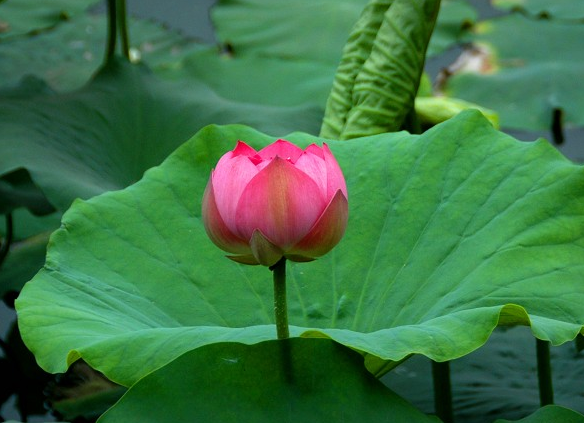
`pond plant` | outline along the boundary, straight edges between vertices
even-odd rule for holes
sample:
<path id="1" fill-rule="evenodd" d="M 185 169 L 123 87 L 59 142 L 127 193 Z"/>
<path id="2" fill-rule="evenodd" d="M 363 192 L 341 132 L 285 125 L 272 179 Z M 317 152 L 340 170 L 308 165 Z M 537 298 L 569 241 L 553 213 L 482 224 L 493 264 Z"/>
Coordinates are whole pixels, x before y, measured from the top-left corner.
<path id="1" fill-rule="evenodd" d="M 128 20 L 124 0 L 107 0 L 106 16 L 84 11 L 92 2 L 58 1 L 60 9 L 23 0 L 0 2 L 0 56 L 17 69 L 21 51 L 33 51 L 36 75 L 15 81 L 6 63 L 6 85 L 0 88 L 0 209 L 6 221 L 0 253 L 0 292 L 17 313 L 17 324 L 0 344 L 1 401 L 15 394 L 22 421 L 38 412 L 39 398 L 32 398 L 33 380 L 48 391 L 51 410 L 64 421 L 79 422 L 453 422 L 584 422 L 584 359 L 581 354 L 584 319 L 584 171 L 544 139 L 526 143 L 498 130 L 498 121 L 512 128 L 549 128 L 556 141 L 563 141 L 565 126 L 582 124 L 582 116 L 563 88 L 520 105 L 503 101 L 505 78 L 533 77 L 550 56 L 515 60 L 496 30 L 514 18 L 525 28 L 538 22 L 552 33 L 576 34 L 583 29 L 577 4 L 530 16 L 531 9 L 466 34 L 476 18 L 467 2 L 454 0 L 298 0 L 291 1 L 221 0 L 213 12 L 222 49 L 191 42 L 149 23 Z M 427 57 L 463 38 L 474 43 L 467 53 L 479 58 L 479 72 L 451 68 L 432 92 L 424 68 Z M 84 27 L 89 38 L 98 26 L 108 29 L 102 39 L 69 42 L 74 51 L 81 41 L 84 59 L 69 67 L 43 55 L 48 47 L 71 39 L 71 32 Z M 429 362 L 425 378 L 404 376 L 418 358 Z M 97 52 L 95 45 L 106 51 L 96 72 L 90 77 Z M 510 387 L 519 386 L 525 405 L 511 404 L 515 393 Z M 529 351 L 533 354 L 533 369 L 519 369 Z M 581 52 L 574 51 L 576 69 L 582 70 Z M 549 25 L 554 12 L 564 19 Z M 506 8 L 517 2 L 494 2 Z"/>

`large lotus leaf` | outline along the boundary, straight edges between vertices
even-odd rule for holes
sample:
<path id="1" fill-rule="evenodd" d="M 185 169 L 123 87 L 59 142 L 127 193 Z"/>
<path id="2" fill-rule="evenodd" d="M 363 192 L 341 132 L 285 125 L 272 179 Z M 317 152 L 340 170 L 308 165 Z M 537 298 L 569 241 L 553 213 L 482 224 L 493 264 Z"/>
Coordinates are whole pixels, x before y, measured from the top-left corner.
<path id="1" fill-rule="evenodd" d="M 512 328 L 501 328 L 493 333 L 486 344 L 476 351 L 450 363 L 455 420 L 467 423 L 488 423 L 497 418 L 518 419 L 530 414 L 540 406 L 538 386 L 535 340 L 527 327 L 514 327 Z M 576 351 L 574 343 L 568 343 L 551 348 L 551 363 L 553 372 L 554 403 L 584 413 L 582 380 L 584 376 L 584 353 Z M 414 357 L 403 364 L 395 371 L 389 373 L 382 379 L 390 388 L 423 411 L 429 412 L 433 411 L 433 398 L 431 368 L 429 360 L 423 357 Z"/>
<path id="2" fill-rule="evenodd" d="M 250 346 L 232 343 L 220 343 L 206 346 L 187 353 L 142 379 L 128 391 L 122 399 L 99 419 L 100 423 L 139 421 L 171 422 L 202 421 L 266 423 L 279 422 L 360 422 L 423 423 L 438 422 L 438 418 L 426 416 L 391 391 L 364 369 L 362 357 L 357 353 L 325 339 L 291 339 L 284 341 L 269 341 Z"/>
<path id="3" fill-rule="evenodd" d="M 493 5 L 496 7 L 504 9 L 522 9 L 532 14 L 537 15 L 543 14 L 554 18 L 569 19 L 578 19 L 584 17 L 584 3 L 579 0 L 556 0 L 552 1 L 546 0 L 491 0 Z"/>
<path id="4" fill-rule="evenodd" d="M 80 90 L 67 94 L 44 94 L 23 98 L 0 98 L 0 175 L 23 167 L 28 171 L 33 181 L 56 208 L 65 211 L 76 197 L 87 198 L 105 191 L 123 188 L 140 179 L 145 170 L 160 163 L 168 154 L 202 127 L 210 123 L 246 123 L 261 128 L 270 134 L 298 129 L 315 132 L 318 128 L 320 113 L 310 108 L 271 107 L 227 100 L 219 96 L 207 86 L 200 83 L 169 83 L 158 80 L 145 69 L 119 59 L 104 67 L 92 81 Z"/>
<path id="5" fill-rule="evenodd" d="M 87 82 L 102 62 L 105 52 L 107 22 L 104 14 L 79 14 L 49 31 L 34 36 L 14 38 L 0 43 L 0 61 L 3 65 L 0 69 L 0 79 L 2 87 L 16 85 L 24 75 L 31 74 L 43 79 L 55 90 L 68 90 L 77 89 Z M 173 63 L 177 62 L 186 54 L 198 48 L 196 44 L 178 34 L 150 21 L 144 20 L 128 19 L 132 54 L 137 56 L 155 70 L 159 68 L 165 69 L 174 68 Z"/>
<path id="6" fill-rule="evenodd" d="M 584 72 L 584 51 L 581 47 L 581 41 L 584 37 L 584 26 L 553 20 L 534 20 L 517 13 L 511 15 L 476 24 L 472 40 L 481 52 L 477 59 L 468 62 L 473 68 L 462 68 L 448 80 L 444 89 L 447 94 L 483 105 L 498 112 L 502 127 L 518 129 L 541 130 L 551 128 L 554 111 L 560 109 L 565 126 L 584 126 L 584 116 L 581 112 L 584 108 L 584 87 L 581 76 Z"/>
<path id="7" fill-rule="evenodd" d="M 91 5 L 97 3 L 97 0 L 52 0 L 48 2 L 41 2 L 34 0 L 5 0 L 0 2 L 0 41 L 9 38 L 28 33 L 37 32 L 51 28 L 75 15 L 83 12 Z"/>
<path id="8" fill-rule="evenodd" d="M 336 65 L 341 57 L 342 51 L 351 30 L 368 1 L 364 0 L 296 0 L 288 2 L 277 2 L 262 0 L 220 0 L 212 11 L 212 18 L 216 28 L 218 38 L 234 47 L 237 53 L 262 55 L 290 59 L 298 59 L 330 62 Z M 452 45 L 459 38 L 461 28 L 464 24 L 476 18 L 474 10 L 463 0 L 444 0 L 436 28 L 435 40 L 431 41 L 428 54 L 432 55 L 440 53 Z"/>
<path id="9" fill-rule="evenodd" d="M 331 253 L 311 263 L 293 264 L 288 268 L 291 336 L 326 336 L 366 354 L 368 369 L 379 374 L 384 360 L 398 361 L 415 352 L 439 361 L 457 358 L 483 345 L 497 324 L 530 324 L 535 335 L 556 345 L 574 338 L 584 323 L 584 177 L 582 168 L 568 161 L 544 140 L 525 144 L 497 131 L 478 112 L 470 110 L 418 136 L 395 132 L 346 142 L 329 141 L 347 179 L 351 215 L 345 237 Z M 64 216 L 61 228 L 51 236 L 45 267 L 24 288 L 17 302 L 20 328 L 25 341 L 45 369 L 58 373 L 80 357 L 115 381 L 128 385 L 187 351 L 224 340 L 252 344 L 275 337 L 271 275 L 267 268 L 234 264 L 207 239 L 200 216 L 201 199 L 210 171 L 218 159 L 241 138 L 259 149 L 275 138 L 238 125 L 206 128 L 170 156 L 162 165 L 149 170 L 141 181 L 121 191 L 107 193 L 86 201 L 77 201 Z M 286 137 L 302 146 L 323 140 L 300 132 Z"/>

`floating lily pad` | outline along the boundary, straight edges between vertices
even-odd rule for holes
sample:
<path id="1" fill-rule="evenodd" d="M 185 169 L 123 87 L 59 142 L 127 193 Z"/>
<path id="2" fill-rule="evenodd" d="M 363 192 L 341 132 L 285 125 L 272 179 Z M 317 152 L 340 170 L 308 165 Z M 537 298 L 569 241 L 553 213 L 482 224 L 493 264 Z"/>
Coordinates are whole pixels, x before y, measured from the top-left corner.
<path id="1" fill-rule="evenodd" d="M 424 415 L 392 392 L 365 370 L 362 357 L 355 352 L 325 339 L 293 339 L 279 342 L 270 340 L 253 346 L 231 343 L 220 343 L 203 347 L 187 353 L 141 380 L 129 390 L 119 402 L 99 419 L 100 423 L 139 421 L 173 422 L 182 421 L 215 421 L 225 423 L 311 422 L 316 423 L 345 422 L 438 423 L 437 418 Z"/>
<path id="2" fill-rule="evenodd" d="M 323 110 L 333 82 L 336 65 L 315 61 L 304 61 L 300 60 L 288 61 L 273 57 L 220 54 L 215 47 L 197 51 L 191 54 L 181 62 L 180 68 L 157 69 L 157 74 L 168 79 L 182 79 L 203 81 L 223 97 L 239 101 L 278 106 L 288 106 L 311 105 Z"/>
<path id="3" fill-rule="evenodd" d="M 277 3 L 258 0 L 220 0 L 212 10 L 212 17 L 220 40 L 232 44 L 238 54 L 253 54 L 290 59 L 296 59 L 322 61 L 338 64 L 343 48 L 354 25 L 368 2 L 367 0 L 298 0 L 291 2 Z M 464 0 L 444 0 L 428 54 L 435 55 L 450 47 L 459 37 L 465 24 L 476 21 L 476 11 Z"/>
<path id="4" fill-rule="evenodd" d="M 0 3 L 0 41 L 16 36 L 45 30 L 51 28 L 60 23 L 69 19 L 76 14 L 82 13 L 87 10 L 90 6 L 96 4 L 98 0 L 52 0 L 48 2 L 40 2 L 33 0 L 5 0 Z"/>
<path id="5" fill-rule="evenodd" d="M 584 18 L 584 3 L 579 0 L 556 0 L 552 1 L 546 0 L 491 0 L 493 6 L 503 9 L 519 9 L 524 10 L 533 15 L 545 15 L 553 18 L 570 19 L 579 19 Z"/>
<path id="6" fill-rule="evenodd" d="M 293 129 L 317 131 L 321 115 L 310 108 L 294 107 L 271 107 L 223 99 L 203 83 L 172 83 L 160 81 L 142 66 L 132 65 L 122 60 L 117 60 L 105 66 L 90 83 L 78 91 L 66 94 L 44 93 L 34 96 L 0 99 L 0 175 L 18 168 L 26 169 L 34 183 L 57 209 L 65 211 L 75 198 L 87 198 L 105 191 L 123 188 L 140 179 L 145 170 L 159 163 L 178 146 L 206 124 L 244 122 L 270 132 L 289 131 Z"/>
<path id="7" fill-rule="evenodd" d="M 2 86 L 14 86 L 26 75 L 33 75 L 44 80 L 49 86 L 58 91 L 77 89 L 86 83 L 101 65 L 105 52 L 107 22 L 104 14 L 81 14 L 65 22 L 48 32 L 28 37 L 21 37 L 0 43 L 0 60 L 4 64 L 0 69 L 0 79 Z M 153 68 L 161 68 L 167 70 L 174 67 L 177 62 L 188 53 L 195 51 L 199 46 L 192 41 L 151 21 L 129 19 L 130 40 L 133 54 Z"/>
<path id="8" fill-rule="evenodd" d="M 351 214 L 345 238 L 331 253 L 314 262 L 289 266 L 289 308 L 292 337 L 327 337 L 366 354 L 366 365 L 378 375 L 408 355 L 418 353 L 440 361 L 460 357 L 483 345 L 497 324 L 528 324 L 537 337 L 558 345 L 574 338 L 584 323 L 584 265 L 584 170 L 565 159 L 548 142 L 522 143 L 493 129 L 478 111 L 465 112 L 417 137 L 406 133 L 385 134 L 346 142 L 328 142 L 346 175 Z M 276 139 L 243 126 L 207 127 L 171 155 L 162 165 L 149 170 L 141 181 L 121 191 L 107 193 L 86 201 L 77 201 L 64 216 L 62 227 L 51 236 L 45 268 L 25 285 L 16 303 L 23 338 L 42 366 L 50 372 L 60 372 L 80 357 L 112 380 L 127 386 L 186 352 L 204 345 L 227 341 L 251 344 L 275 338 L 271 276 L 267 268 L 233 264 L 208 240 L 200 217 L 201 197 L 214 163 L 241 138 L 258 149 Z M 286 137 L 301 146 L 323 140 L 300 132 Z"/>
<path id="9" fill-rule="evenodd" d="M 502 127 L 511 129 L 542 130 L 551 128 L 554 110 L 560 110 L 565 126 L 584 126 L 584 83 L 581 77 L 584 72 L 584 50 L 580 44 L 584 36 L 584 25 L 578 25 L 552 20 L 534 20 L 517 13 L 477 24 L 472 40 L 480 54 L 472 55 L 465 66 L 456 69 L 454 75 L 447 80 L 444 91 L 449 95 L 473 102 L 494 110 L 499 114 Z"/>
<path id="10" fill-rule="evenodd" d="M 222 42 L 232 44 L 237 54 L 255 54 L 281 58 L 323 61 L 337 64 L 351 29 L 368 0 L 303 0 L 291 2 L 268 2 L 264 0 L 222 0 L 212 10 L 211 16 L 217 32 L 217 36 Z"/>
<path id="11" fill-rule="evenodd" d="M 442 0 L 438 17 L 427 51 L 428 58 L 437 55 L 451 48 L 466 33 L 466 29 L 471 26 L 476 22 L 478 15 L 477 10 L 465 0 Z"/>

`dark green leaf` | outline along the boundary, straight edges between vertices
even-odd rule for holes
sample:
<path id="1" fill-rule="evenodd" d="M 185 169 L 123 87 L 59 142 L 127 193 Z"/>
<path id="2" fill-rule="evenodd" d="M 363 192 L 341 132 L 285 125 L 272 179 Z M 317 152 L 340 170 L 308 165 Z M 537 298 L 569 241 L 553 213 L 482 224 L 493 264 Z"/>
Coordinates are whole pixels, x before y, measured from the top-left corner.
<path id="1" fill-rule="evenodd" d="M 15 86 L 24 75 L 33 75 L 44 80 L 54 89 L 67 91 L 79 88 L 85 84 L 101 65 L 105 52 L 107 20 L 103 14 L 81 14 L 63 23 L 49 32 L 32 37 L 21 37 L 0 43 L 0 59 L 3 65 L 0 69 L 0 86 Z M 195 51 L 200 46 L 178 34 L 150 21 L 130 19 L 128 23 L 131 36 L 132 55 L 147 63 L 152 68 L 168 71 L 177 67 L 178 61 L 188 53 Z"/>
<path id="2" fill-rule="evenodd" d="M 49 2 L 41 2 L 34 0 L 5 0 L 0 3 L 0 41 L 4 41 L 9 38 L 29 33 L 37 32 L 49 29 L 62 22 L 67 20 L 76 14 L 83 13 L 91 4 L 96 4 L 97 0 L 52 0 Z"/>
<path id="3" fill-rule="evenodd" d="M 145 170 L 160 163 L 167 155 L 201 128 L 210 123 L 244 122 L 271 133 L 294 130 L 316 131 L 321 114 L 308 107 L 270 107 L 226 100 L 201 83 L 171 83 L 159 81 L 144 68 L 119 60 L 108 65 L 84 88 L 69 94 L 44 94 L 27 98 L 0 99 L 0 175 L 18 168 L 26 169 L 34 182 L 53 205 L 61 211 L 66 210 L 75 198 L 88 198 L 108 190 L 120 189 L 140 179 Z"/>
<path id="4" fill-rule="evenodd" d="M 55 211 L 54 207 L 50 204 L 44 195 L 32 181 L 28 172 L 21 168 L 7 173 L 0 177 L 0 197 L 3 201 L 0 205 L 0 214 L 6 214 L 12 212 L 15 208 L 25 207 L 37 215 L 44 215 L 49 214 Z"/>
<path id="5" fill-rule="evenodd" d="M 328 62 L 334 65 L 337 64 L 351 28 L 368 0 L 306 0 L 286 2 L 274 2 L 262 0 L 223 0 L 211 11 L 218 37 L 222 42 L 231 44 L 237 54 L 251 54 L 289 59 L 297 59 Z"/>
<path id="6" fill-rule="evenodd" d="M 324 62 L 300 60 L 289 61 L 276 58 L 260 56 L 220 54 L 216 48 L 208 48 L 189 55 L 181 64 L 180 69 L 158 70 L 157 74 L 170 79 L 191 79 L 205 82 L 221 96 L 237 101 L 277 106 L 294 106 L 311 105 L 320 111 L 320 117 L 324 112 L 324 108 L 332 83 L 336 66 Z"/>
<path id="7" fill-rule="evenodd" d="M 4 298 L 5 295 L 10 292 L 19 292 L 23 285 L 35 275 L 42 267 L 45 261 L 46 248 L 50 232 L 43 232 L 25 240 L 17 241 L 12 243 L 8 254 L 0 269 L 0 298 Z"/>
<path id="8" fill-rule="evenodd" d="M 540 409 L 528 417 L 518 420 L 513 421 L 505 420 L 498 420 L 494 423 L 573 423 L 584 423 L 584 416 L 571 410 L 562 407 L 551 405 Z"/>
<path id="9" fill-rule="evenodd" d="M 129 390 L 122 400 L 100 418 L 99 423 L 138 421 L 175 422 L 180 421 L 215 421 L 224 423 L 321 422 L 362 422 L 421 423 L 439 422 L 436 418 L 426 416 L 393 393 L 366 371 L 360 355 L 329 340 L 317 339 L 291 339 L 283 341 L 269 341 L 250 346 L 232 343 L 220 343 L 203 347 L 187 353 L 141 380 Z"/>

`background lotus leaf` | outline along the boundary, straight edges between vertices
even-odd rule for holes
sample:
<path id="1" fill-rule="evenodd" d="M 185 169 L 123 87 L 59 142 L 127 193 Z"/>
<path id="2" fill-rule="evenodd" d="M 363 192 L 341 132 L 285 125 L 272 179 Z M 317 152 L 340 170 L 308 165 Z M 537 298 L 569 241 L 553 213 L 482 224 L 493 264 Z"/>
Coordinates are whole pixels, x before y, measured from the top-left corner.
<path id="1" fill-rule="evenodd" d="M 540 15 L 544 14 L 553 18 L 569 19 L 571 20 L 584 18 L 584 3 L 577 0 L 557 0 L 553 1 L 545 0 L 491 0 L 493 5 L 498 8 L 507 9 L 521 9 L 533 15 Z"/>
<path id="2" fill-rule="evenodd" d="M 211 12 L 218 39 L 231 45 L 237 54 L 250 54 L 298 60 L 325 61 L 336 65 L 340 59 L 342 51 L 351 30 L 368 0 L 296 0 L 292 2 L 276 3 L 264 0 L 220 0 Z M 437 29 L 429 46 L 428 54 L 432 56 L 445 50 L 458 40 L 462 26 L 476 19 L 476 11 L 464 0 L 442 0 L 442 9 L 436 25 Z M 253 16 L 253 19 L 242 19 L 241 16 Z"/>
<path id="3" fill-rule="evenodd" d="M 49 2 L 40 2 L 33 0 L 5 0 L 0 3 L 0 41 L 25 34 L 47 30 L 77 14 L 80 14 L 87 10 L 90 6 L 96 4 L 98 0 L 53 0 Z"/>
<path id="4" fill-rule="evenodd" d="M 482 345 L 497 324 L 530 324 L 534 335 L 557 345 L 573 338 L 582 329 L 584 292 L 582 277 L 584 257 L 584 192 L 582 168 L 567 161 L 545 141 L 524 144 L 496 131 L 478 112 L 466 112 L 416 137 L 403 132 L 330 144 L 346 176 L 350 200 L 350 219 L 346 236 L 330 254 L 314 262 L 289 266 L 289 306 L 292 336 L 326 336 L 369 355 L 366 363 L 372 372 L 379 373 L 387 360 L 397 361 L 415 352 L 437 360 L 450 360 L 466 354 Z M 63 218 L 62 227 L 51 236 L 45 267 L 23 290 L 16 303 L 22 337 L 45 369 L 58 373 L 80 357 L 115 381 L 127 385 L 185 352 L 207 344 L 226 341 L 254 344 L 274 337 L 271 276 L 267 268 L 238 265 L 227 260 L 207 238 L 200 217 L 201 198 L 210 171 L 220 156 L 240 138 L 259 148 L 275 139 L 243 126 L 211 127 L 204 129 L 141 180 L 127 189 L 76 202 Z M 301 145 L 323 140 L 297 132 L 286 138 Z"/>
<path id="5" fill-rule="evenodd" d="M 581 112 L 584 108 L 584 87 L 581 76 L 584 72 L 584 51 L 581 47 L 581 41 L 584 37 L 584 25 L 564 22 L 559 20 L 532 19 L 518 13 L 477 23 L 470 39 L 477 47 L 468 63 L 473 66 L 459 68 L 447 81 L 443 89 L 446 94 L 480 104 L 498 112 L 502 128 L 533 130 L 551 129 L 554 111 L 559 111 L 566 127 L 584 125 L 584 116 Z"/>
<path id="6" fill-rule="evenodd" d="M 54 90 L 65 91 L 76 89 L 85 84 L 101 65 L 105 52 L 107 22 L 104 14 L 81 13 L 61 23 L 49 31 L 33 36 L 22 36 L 0 42 L 0 59 L 4 65 L 0 68 L 0 80 L 2 86 L 13 86 L 18 84 L 24 75 L 32 75 L 42 79 Z M 153 22 L 145 20 L 129 19 L 128 25 L 131 36 L 132 53 L 154 69 L 159 67 L 163 69 L 174 68 L 173 64 L 179 61 L 183 56 L 200 48 L 192 40 L 186 39 L 177 32 L 168 30 Z M 13 0 L 8 2 L 18 4 L 23 0 Z M 3 11 L 3 2 L 0 6 L 0 15 Z"/>
<path id="7" fill-rule="evenodd" d="M 293 129 L 314 130 L 319 124 L 318 112 L 312 114 L 305 108 L 278 108 L 224 100 L 204 84 L 184 84 L 159 81 L 143 67 L 128 64 L 122 60 L 117 60 L 104 67 L 92 81 L 80 90 L 67 94 L 43 94 L 30 98 L 0 98 L 0 124 L 3 130 L 0 136 L 0 175 L 23 167 L 30 173 L 32 180 L 58 210 L 66 210 L 75 198 L 87 198 L 105 191 L 120 189 L 140 179 L 145 170 L 160 163 L 168 154 L 208 122 L 244 122 L 269 132 L 289 131 Z"/>
<path id="8" fill-rule="evenodd" d="M 478 18 L 478 14 L 475 8 L 465 0 L 442 0 L 438 17 L 427 51 L 427 57 L 432 57 L 444 52 L 450 48 L 462 38 L 466 29 L 474 24 Z"/>
<path id="9" fill-rule="evenodd" d="M 535 341 L 529 329 L 525 327 L 504 328 L 495 331 L 483 347 L 450 363 L 454 412 L 456 420 L 468 423 L 489 423 L 497 418 L 518 419 L 530 414 L 540 407 L 537 376 L 537 370 Z M 584 353 L 577 351 L 573 341 L 551 349 L 551 363 L 553 370 L 554 403 L 581 413 L 584 411 L 582 379 L 584 375 Z M 431 371 L 431 363 L 424 357 L 418 356 L 410 359 L 394 371 L 387 374 L 383 380 L 390 388 L 424 412 L 432 412 L 434 408 Z"/>

